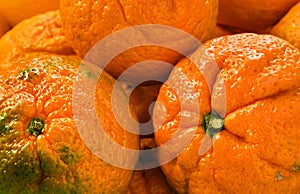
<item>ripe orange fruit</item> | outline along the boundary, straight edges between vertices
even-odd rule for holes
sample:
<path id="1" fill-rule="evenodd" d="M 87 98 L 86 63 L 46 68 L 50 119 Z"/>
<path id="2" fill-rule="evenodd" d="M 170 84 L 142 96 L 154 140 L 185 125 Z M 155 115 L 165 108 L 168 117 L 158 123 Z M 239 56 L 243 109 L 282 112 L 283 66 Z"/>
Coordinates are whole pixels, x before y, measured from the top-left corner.
<path id="1" fill-rule="evenodd" d="M 164 175 L 159 167 L 156 168 L 139 171 L 135 171 L 129 185 L 128 190 L 124 193 L 129 194 L 175 194 L 175 193 L 168 184 Z M 141 148 L 142 150 L 146 149 L 150 149 L 156 147 L 155 143 L 153 138 L 142 138 L 140 141 Z"/>
<path id="2" fill-rule="evenodd" d="M 138 121 L 142 123 L 148 122 L 150 120 L 152 112 L 151 108 L 152 108 L 151 102 L 153 104 L 156 100 L 161 84 L 155 83 L 157 84 L 149 85 L 142 85 L 135 87 L 132 91 L 130 96 L 130 100 L 133 104 L 134 112 L 137 113 Z"/>
<path id="3" fill-rule="evenodd" d="M 5 20 L 1 15 L 0 13 L 0 37 L 8 31 L 9 31 L 10 28 L 8 24 Z"/>
<path id="4" fill-rule="evenodd" d="M 132 178 L 127 191 L 126 190 L 125 194 L 175 194 L 167 183 L 163 174 L 159 168 L 153 168 L 155 169 L 150 169 L 142 171 L 135 171 Z"/>
<path id="5" fill-rule="evenodd" d="M 33 52 L 46 52 L 66 55 L 70 54 L 74 54 L 74 52 L 70 45 L 67 42 L 61 26 L 59 11 L 52 11 L 42 14 L 38 15 L 23 21 L 16 26 L 2 37 L 0 40 L 0 63 L 5 63 L 3 62 L 9 61 L 13 58 L 18 56 L 24 53 Z"/>
<path id="6" fill-rule="evenodd" d="M 89 50 L 99 41 L 113 33 L 128 27 L 145 24 L 157 24 L 171 26 L 182 30 L 194 36 L 203 42 L 211 38 L 216 22 L 218 4 L 218 0 L 203 0 L 197 1 L 193 0 L 183 1 L 160 1 L 156 0 L 146 1 L 98 1 L 94 0 L 90 1 L 86 0 L 60 0 L 60 6 L 62 21 L 65 32 L 75 51 L 80 57 L 84 57 Z M 163 47 L 152 45 L 154 46 L 139 46 L 129 49 L 115 57 L 105 68 L 112 76 L 117 77 L 129 67 L 139 62 L 147 60 L 155 60 L 164 61 L 173 64 L 183 56 L 172 50 Z M 163 75 L 169 72 L 163 67 L 158 70 L 148 69 L 144 66 L 136 76 L 143 76 L 143 74 L 150 71 L 154 75 Z M 184 40 L 180 40 L 180 37 L 175 37 L 170 39 L 169 34 L 161 34 L 161 40 L 173 41 L 175 39 L 180 44 L 184 45 Z M 151 32 L 140 30 L 137 35 L 142 35 L 143 39 L 151 43 Z M 191 52 L 197 46 L 193 45 L 186 45 L 185 50 Z M 125 41 L 130 43 L 138 40 L 131 40 L 137 37 L 131 37 L 125 36 Z M 96 55 L 100 51 L 95 51 Z"/>
<path id="7" fill-rule="evenodd" d="M 132 171 L 115 167 L 98 158 L 94 153 L 89 150 L 79 133 L 73 114 L 73 94 L 75 77 L 81 60 L 76 56 L 69 56 L 39 53 L 28 53 L 12 61 L 6 66 L 0 70 L 0 172 L 0 193 L 124 193 L 132 176 Z M 108 136 L 118 144 L 131 149 L 139 149 L 139 140 L 138 136 L 125 131 L 116 120 L 112 111 L 111 94 L 115 80 L 108 74 L 103 72 L 97 83 L 95 105 L 98 118 Z M 87 87 L 94 83 L 93 71 L 86 76 L 86 82 L 82 84 Z M 104 151 L 108 154 L 116 154 L 108 145 Z M 96 132 L 94 137 L 89 138 L 97 138 Z M 88 122 L 94 123 L 90 119 Z"/>
<path id="8" fill-rule="evenodd" d="M 292 6 L 296 4 L 300 0 L 283 0 L 285 1 L 277 0 L 246 0 L 242 1 L 238 0 L 219 0 L 219 7 L 218 22 L 219 24 L 247 32 L 254 32 L 265 33 L 269 31 L 286 13 Z"/>
<path id="9" fill-rule="evenodd" d="M 179 193 L 281 193 L 300 193 L 300 157 L 299 142 L 300 136 L 299 129 L 300 121 L 296 115 L 300 114 L 300 51 L 285 41 L 272 35 L 261 35 L 246 33 L 220 37 L 208 41 L 191 56 L 195 63 L 185 58 L 178 62 L 167 81 L 161 87 L 154 110 L 155 141 L 160 146 L 172 138 L 173 138 L 180 125 L 185 135 L 177 135 L 176 143 L 182 141 L 188 133 L 195 132 L 192 140 L 182 153 L 170 162 L 162 166 L 163 171 L 172 187 Z M 200 154 L 203 137 L 214 142 L 208 151 Z M 192 99 L 196 99 L 200 107 L 197 111 Z M 168 149 L 171 154 L 176 150 L 175 146 Z M 195 90 L 194 94 L 189 93 L 188 89 Z M 191 122 L 198 117 L 199 123 Z M 212 94 L 208 91 L 211 84 Z M 166 115 L 163 123 L 161 116 Z M 220 71 L 216 71 L 219 67 Z"/>
<path id="10" fill-rule="evenodd" d="M 300 16 L 300 3 L 297 3 L 278 23 L 272 28 L 271 33 L 272 34 L 282 38 L 290 42 L 291 44 L 300 49 L 300 20 L 299 22 Z"/>
<path id="11" fill-rule="evenodd" d="M 59 8 L 59 0 L 42 0 L 44 1 L 36 0 L 9 0 L 11 1 L 4 0 L 0 0 L 0 13 L 5 19 L 11 27 L 15 26 L 15 25 L 23 20 L 31 17 L 45 12 L 50 11 L 58 10 Z"/>
<path id="12" fill-rule="evenodd" d="M 233 35 L 234 33 L 234 32 L 227 28 L 223 26 L 219 25 L 216 26 L 212 39 L 213 38 L 215 38 L 227 35 Z"/>

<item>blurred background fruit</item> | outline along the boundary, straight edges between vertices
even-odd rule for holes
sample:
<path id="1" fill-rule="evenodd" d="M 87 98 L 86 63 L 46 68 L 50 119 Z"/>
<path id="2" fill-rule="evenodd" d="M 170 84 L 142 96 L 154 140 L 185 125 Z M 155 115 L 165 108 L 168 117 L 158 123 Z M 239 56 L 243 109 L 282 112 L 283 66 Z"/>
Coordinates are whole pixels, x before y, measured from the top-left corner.
<path id="1" fill-rule="evenodd" d="M 8 24 L 5 19 L 1 16 L 1 13 L 0 15 L 0 39 L 1 37 L 1 36 L 7 32 L 10 28 Z"/>
<path id="2" fill-rule="evenodd" d="M 135 171 L 129 185 L 128 190 L 124 193 L 127 194 L 175 194 L 175 191 L 171 188 L 166 180 L 166 179 L 159 166 L 151 169 Z M 140 140 L 141 150 L 142 150 L 155 148 L 156 146 L 153 138 L 143 138 Z"/>
<path id="3" fill-rule="evenodd" d="M 161 86 L 154 112 L 155 142 L 160 146 L 172 138 L 178 130 L 180 124 L 185 134 L 195 130 L 193 139 L 180 155 L 170 162 L 161 167 L 170 185 L 179 193 L 292 193 L 297 194 L 300 189 L 300 170 L 299 129 L 300 121 L 294 116 L 300 114 L 300 52 L 289 43 L 275 36 L 246 33 L 242 34 L 229 35 L 207 41 L 190 57 L 199 63 L 194 64 L 186 58 L 179 61 L 171 73 L 167 81 Z M 226 115 L 222 118 L 224 123 L 219 133 L 213 133 L 214 127 L 209 128 L 204 123 L 208 123 L 206 115 L 213 111 L 220 115 Z M 205 136 L 208 140 L 210 151 L 199 155 L 200 144 Z M 183 79 L 184 74 L 192 83 L 192 87 L 196 90 L 194 95 L 188 93 L 187 89 L 191 84 Z M 191 99 L 196 99 L 199 104 L 198 115 L 185 113 L 189 111 L 193 112 L 196 106 Z M 168 148 L 169 153 L 176 153 L 176 146 Z M 219 66 L 220 72 L 212 70 L 215 63 Z M 176 141 L 184 141 L 185 135 L 181 135 Z M 209 86 L 212 80 L 212 94 L 210 94 Z M 196 118 L 200 119 L 198 123 L 191 124 Z M 166 119 L 160 116 L 166 114 Z M 186 119 L 190 122 L 181 122 Z M 208 83 L 204 76 L 209 79 Z"/>
<path id="4" fill-rule="evenodd" d="M 155 103 L 161 84 L 156 83 L 158 84 L 148 85 L 142 85 L 135 87 L 130 95 L 130 100 L 133 104 L 134 110 L 137 114 L 139 123 L 143 123 L 147 122 L 151 119 L 152 115 L 152 109 L 150 108 L 153 108 L 152 103 Z"/>
<path id="5" fill-rule="evenodd" d="M 285 15 L 292 6 L 296 4 L 299 0 L 246 0 L 241 1 L 239 0 L 220 0 L 219 4 L 218 23 L 222 25 L 230 27 L 238 31 L 249 32 L 264 33 L 268 33 L 273 26 Z"/>
<path id="6" fill-rule="evenodd" d="M 150 169 L 141 171 L 135 171 L 130 183 L 128 189 L 125 193 L 126 194 L 175 194 L 175 193 L 168 184 L 160 168 L 152 168 L 154 169 Z"/>
<path id="7" fill-rule="evenodd" d="M 216 27 L 214 31 L 214 33 L 212 38 L 215 38 L 227 35 L 231 35 L 235 33 L 230 29 L 218 24 L 217 26 L 216 24 Z"/>
<path id="8" fill-rule="evenodd" d="M 18 23 L 25 19 L 36 15 L 42 13 L 49 11 L 58 10 L 59 8 L 59 0 L 8 0 L 10 1 L 4 0 L 0 0 L 0 13 L 11 27 L 15 26 Z"/>
<path id="9" fill-rule="evenodd" d="M 0 63 L 4 63 L 24 53 L 35 52 L 44 52 L 67 55 L 75 53 L 69 43 L 67 42 L 63 31 L 61 25 L 60 16 L 59 11 L 50 11 L 24 20 L 17 25 L 0 39 Z"/>
<path id="10" fill-rule="evenodd" d="M 275 25 L 271 31 L 271 34 L 275 35 L 282 38 L 286 40 L 299 49 L 300 49 L 300 3 L 297 3 L 279 22 Z"/>
<path id="11" fill-rule="evenodd" d="M 194 36 L 203 42 L 211 38 L 216 24 L 218 5 L 218 0 L 212 0 L 164 1 L 153 0 L 147 1 L 122 1 L 70 0 L 61 0 L 60 7 L 63 27 L 67 37 L 76 53 L 82 58 L 98 41 L 112 33 L 130 26 L 145 24 L 159 24 L 166 25 L 178 28 Z M 117 77 L 129 67 L 139 62 L 150 59 L 164 61 L 173 64 L 183 56 L 172 50 L 156 46 L 142 46 L 129 49 L 116 57 L 105 68 L 112 76 Z M 144 65 L 136 76 L 138 77 L 150 72 L 154 75 L 167 75 L 170 71 L 163 66 L 159 69 L 148 69 Z M 197 45 L 187 44 L 182 40 L 170 37 L 168 34 L 161 34 L 161 40 L 176 40 L 180 44 L 187 47 L 184 49 L 191 52 L 195 49 Z M 139 31 L 149 43 L 151 41 L 151 32 L 147 32 Z M 136 41 L 127 39 L 131 37 L 124 37 L 127 42 Z M 94 59 L 94 63 L 102 59 Z"/>

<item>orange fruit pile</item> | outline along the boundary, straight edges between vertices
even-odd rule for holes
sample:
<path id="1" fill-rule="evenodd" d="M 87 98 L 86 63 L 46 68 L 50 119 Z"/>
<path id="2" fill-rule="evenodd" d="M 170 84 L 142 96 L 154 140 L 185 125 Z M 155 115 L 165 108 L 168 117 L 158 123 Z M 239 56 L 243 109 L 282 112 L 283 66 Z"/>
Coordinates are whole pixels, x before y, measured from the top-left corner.
<path id="1" fill-rule="evenodd" d="M 209 194 L 256 193 L 283 193 L 300 194 L 300 132 L 298 128 L 300 122 L 297 116 L 300 112 L 300 26 L 300 0 L 248 0 L 242 1 L 234 0 L 118 1 L 56 0 L 52 1 L 0 0 L 0 193 L 110 193 L 143 194 L 205 193 Z M 120 147 L 136 151 L 161 148 L 157 160 L 162 161 L 161 166 L 156 166 L 151 169 L 134 170 L 145 158 L 132 157 L 125 152 L 123 159 L 116 148 L 109 144 L 105 148 L 91 147 L 91 142 L 103 143 L 94 127 L 100 123 L 108 137 Z M 98 78 L 99 65 L 116 50 L 109 50 L 111 45 L 122 48 L 130 46 L 112 58 L 103 68 L 102 74 Z M 117 162 L 126 163 L 125 157 L 130 158 L 130 166 L 126 168 L 115 165 L 114 161 L 104 159 L 97 153 L 102 153 L 106 156 L 117 156 Z M 198 40 L 197 44 L 186 37 L 174 36 L 162 28 L 178 30 Z M 112 95 L 117 83 L 123 88 L 115 100 Z M 170 43 L 182 49 L 184 53 L 162 46 Z M 141 63 L 147 61 L 159 62 L 159 69 Z M 124 73 L 132 71 L 132 67 L 137 68 L 126 79 L 119 81 Z M 93 95 L 75 89 L 90 89 L 95 86 Z M 96 71 L 83 69 L 89 65 L 97 67 Z M 88 115 L 78 115 L 78 107 L 80 111 L 88 110 Z M 144 135 L 144 123 L 152 133 Z M 132 133 L 131 127 L 138 130 L 142 135 Z M 101 50 L 92 50 L 101 44 L 105 43 Z M 168 147 L 159 147 L 171 142 L 175 144 Z M 169 155 L 174 156 L 168 162 L 163 162 Z M 96 113 L 96 121 L 92 121 L 92 113 Z M 186 143 L 182 150 L 178 149 L 182 142 Z M 134 34 L 126 33 L 131 29 L 135 29 Z M 83 123 L 84 131 L 80 128 L 78 122 Z M 95 110 L 90 110 L 90 104 L 95 105 Z M 121 37 L 113 39 L 120 32 Z M 80 102 L 76 101 L 78 96 L 82 98 Z M 87 104 L 91 98 L 93 103 Z M 136 80 L 144 81 L 137 84 Z M 166 68 L 165 63 L 171 64 Z M 149 80 L 142 79 L 148 76 Z"/>
<path id="2" fill-rule="evenodd" d="M 125 192 L 133 173 L 132 170 L 121 169 L 110 165 L 97 157 L 87 146 L 79 133 L 73 116 L 72 97 L 73 86 L 78 69 L 81 62 L 80 58 L 74 54 L 73 50 L 66 41 L 61 27 L 59 11 L 51 11 L 22 21 L 0 39 L 1 58 L 0 63 L 0 109 L 1 115 L 0 120 L 1 174 L 0 193 L 68 193 L 73 192 L 88 193 L 109 192 L 107 193 Z M 116 142 L 125 147 L 139 149 L 139 137 L 124 130 L 118 123 L 115 118 L 107 119 L 114 116 L 110 102 L 112 90 L 115 80 L 104 71 L 98 82 L 96 91 L 99 98 L 95 100 L 97 114 L 101 123 L 109 136 Z M 89 74 L 88 80 L 92 85 L 94 78 Z M 116 152 L 108 147 L 107 152 L 112 153 Z M 131 113 L 136 117 L 133 107 Z"/>
<path id="3" fill-rule="evenodd" d="M 298 128 L 300 122 L 296 115 L 300 114 L 300 52 L 286 41 L 271 35 L 261 35 L 246 33 L 217 38 L 206 42 L 191 57 L 196 64 L 186 58 L 178 62 L 166 83 L 162 85 L 158 98 L 159 104 L 155 105 L 154 114 L 155 122 L 161 121 L 161 115 L 166 115 L 165 121 L 156 129 L 155 140 L 159 146 L 172 139 L 179 128 L 186 134 L 194 130 L 194 136 L 190 144 L 180 155 L 170 162 L 162 166 L 163 171 L 172 187 L 179 193 L 298 193 L 300 189 L 300 155 L 299 144 L 300 134 Z M 207 153 L 198 154 L 204 136 L 214 143 Z M 199 105 L 199 112 L 195 112 L 195 103 L 190 99 L 195 99 Z M 191 87 L 196 91 L 192 94 L 186 89 Z M 180 135 L 176 140 L 185 139 L 186 135 Z M 175 152 L 176 147 L 167 151 L 171 153 Z M 200 119 L 198 123 L 192 122 L 196 118 Z M 210 95 L 210 86 L 213 90 Z M 153 125 L 159 126 L 159 122 Z"/>

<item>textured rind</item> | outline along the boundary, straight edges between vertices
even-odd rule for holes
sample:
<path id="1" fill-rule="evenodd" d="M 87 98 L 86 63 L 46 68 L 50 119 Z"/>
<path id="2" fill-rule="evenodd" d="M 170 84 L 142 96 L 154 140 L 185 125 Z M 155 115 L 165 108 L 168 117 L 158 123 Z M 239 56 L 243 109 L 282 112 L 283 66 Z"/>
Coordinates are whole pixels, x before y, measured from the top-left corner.
<path id="1" fill-rule="evenodd" d="M 122 1 L 115 0 L 111 1 L 68 0 L 64 0 L 60 2 L 60 8 L 62 20 L 62 25 L 65 30 L 66 36 L 75 51 L 80 57 L 84 57 L 94 45 L 96 45 L 99 41 L 120 30 L 137 25 L 150 24 L 156 24 L 170 26 L 184 31 L 197 38 L 200 42 L 204 42 L 212 37 L 214 29 L 216 25 L 218 6 L 217 0 L 203 0 L 197 1 L 193 0 L 183 1 L 173 1 L 175 0 L 162 1 L 154 0 L 141 2 L 136 0 L 134 1 L 130 0 Z M 155 60 L 164 61 L 174 65 L 183 55 L 170 49 L 153 44 L 152 37 L 153 32 L 144 30 L 141 30 L 136 33 L 138 36 L 129 37 L 125 35 L 125 39 L 120 47 L 129 46 L 133 43 L 140 41 L 137 37 L 141 37 L 140 40 L 149 42 L 148 46 L 135 45 L 117 56 L 106 66 L 106 71 L 115 77 L 120 76 L 127 68 L 145 60 Z M 195 50 L 197 45 L 190 44 L 186 44 L 186 38 L 177 37 L 169 37 L 169 33 L 161 33 L 159 39 L 163 41 L 175 41 L 180 45 L 185 46 L 184 50 L 189 53 Z M 136 75 L 136 78 L 142 74 L 151 72 L 152 75 L 162 76 L 168 73 L 167 69 L 162 66 L 159 70 L 148 68 L 143 64 L 143 69 L 139 69 L 141 73 Z M 92 54 L 97 58 L 97 52 L 102 52 L 97 50 Z M 98 58 L 92 61 L 97 62 L 104 59 Z M 109 54 L 115 52 L 107 50 Z M 117 41 L 119 45 L 121 41 Z"/>
<path id="2" fill-rule="evenodd" d="M 0 63 L 2 64 L 10 61 L 16 58 L 25 53 L 36 52 L 44 52 L 58 54 L 66 55 L 70 55 L 75 54 L 70 44 L 66 40 L 61 24 L 61 20 L 60 16 L 59 11 L 50 11 L 24 20 L 17 25 L 3 36 L 1 37 L 0 42 Z"/>
<path id="3" fill-rule="evenodd" d="M 196 65 L 186 59 L 181 60 L 175 67 L 166 83 L 162 85 L 158 98 L 159 104 L 154 107 L 154 119 L 160 115 L 166 115 L 165 120 L 155 133 L 155 140 L 158 145 L 162 145 L 174 136 L 180 124 L 184 111 L 180 105 L 185 102 L 184 107 L 193 112 L 194 105 L 189 102 L 185 95 L 177 96 L 174 91 L 184 92 L 189 83 L 182 77 L 183 73 L 191 80 L 195 89 L 194 97 L 198 99 L 200 108 L 199 115 L 199 123 L 193 139 L 188 147 L 176 158 L 169 163 L 161 167 L 172 187 L 179 193 L 297 193 L 300 188 L 300 172 L 295 170 L 300 161 L 299 142 L 300 134 L 298 129 L 299 121 L 295 115 L 299 115 L 300 93 L 300 52 L 287 42 L 272 35 L 260 35 L 247 33 L 227 36 L 208 41 L 194 53 L 190 56 L 196 60 Z M 213 147 L 204 155 L 199 155 L 199 148 L 205 132 L 202 127 L 203 115 L 213 110 L 220 112 L 225 111 L 224 130 L 214 137 Z M 212 97 L 209 91 L 209 87 L 204 77 L 209 77 L 210 73 L 209 68 L 202 74 L 198 69 L 202 66 L 210 67 L 216 63 L 221 71 L 208 80 L 213 80 Z M 226 97 L 224 103 L 212 103 L 211 99 L 215 100 Z M 216 89 L 217 86 L 225 88 L 225 94 Z M 194 126 L 185 126 L 186 131 Z M 204 53 L 210 56 L 210 61 Z M 282 177 L 278 176 L 279 171 Z"/>
<path id="4" fill-rule="evenodd" d="M 19 193 L 23 192 L 34 193 L 102 193 L 122 193 L 127 187 L 132 175 L 132 171 L 111 166 L 100 159 L 88 149 L 78 133 L 72 110 L 72 94 L 75 77 L 81 61 L 77 56 L 65 56 L 41 53 L 23 54 L 19 59 L 9 63 L 0 71 L 0 114 L 13 112 L 15 116 L 10 129 L 0 134 L 0 145 L 1 149 L 0 156 L 1 163 L 0 189 L 1 193 Z M 101 97 L 96 99 L 96 108 L 98 112 L 100 121 L 104 123 L 103 128 L 111 138 L 121 145 L 133 149 L 138 149 L 139 139 L 137 135 L 131 134 L 120 127 L 114 118 L 107 119 L 111 114 L 110 94 L 114 80 L 111 76 L 103 72 L 96 90 Z M 37 137 L 25 132 L 31 118 L 42 118 L 45 123 L 45 131 Z M 38 71 L 37 75 L 26 79 L 19 77 L 19 72 L 26 68 L 34 68 Z M 106 152 L 112 151 L 108 146 Z M 111 81 L 102 81 L 106 79 Z"/>

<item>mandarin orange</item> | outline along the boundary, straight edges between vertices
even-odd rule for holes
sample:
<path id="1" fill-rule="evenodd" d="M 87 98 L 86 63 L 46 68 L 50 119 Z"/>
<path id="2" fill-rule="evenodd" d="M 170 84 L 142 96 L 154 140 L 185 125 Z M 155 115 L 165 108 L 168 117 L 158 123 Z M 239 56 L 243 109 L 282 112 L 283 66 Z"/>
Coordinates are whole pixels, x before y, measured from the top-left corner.
<path id="1" fill-rule="evenodd" d="M 81 136 L 73 111 L 74 84 L 78 69 L 82 61 L 76 56 L 69 56 L 40 53 L 27 53 L 11 61 L 0 70 L 0 175 L 0 193 L 124 193 L 132 176 L 133 171 L 112 166 L 95 155 L 87 146 Z M 111 94 L 115 80 L 105 72 L 97 80 L 91 71 L 86 74 L 86 82 L 82 83 L 86 89 L 96 82 L 95 110 L 99 120 L 108 136 L 121 146 L 132 149 L 139 149 L 139 140 L 138 136 L 130 133 L 123 129 L 115 118 L 112 111 Z M 116 153 L 110 145 L 101 151 L 111 155 Z M 89 131 L 94 122 L 89 118 L 85 131 Z M 95 131 L 93 136 L 88 138 L 98 138 Z"/>
<path id="2" fill-rule="evenodd" d="M 23 20 L 31 17 L 45 12 L 50 11 L 58 10 L 59 8 L 59 0 L 42 0 L 44 1 L 36 0 L 9 0 L 11 1 L 4 0 L 0 0 L 0 16 L 1 14 L 12 28 L 14 26 Z"/>
<path id="3" fill-rule="evenodd" d="M 152 115 L 151 105 L 155 102 L 161 85 L 161 84 L 156 83 L 158 84 L 146 85 L 142 85 L 135 87 L 130 95 L 130 100 L 132 103 L 134 110 L 134 111 L 137 115 L 138 119 L 139 122 L 144 123 L 149 121 Z"/>
<path id="4" fill-rule="evenodd" d="M 219 6 L 218 23 L 222 25 L 230 27 L 238 30 L 239 31 L 249 32 L 264 33 L 268 33 L 271 29 L 288 11 L 292 6 L 296 4 L 299 0 L 283 0 L 285 1 L 277 0 L 246 0 L 242 1 L 238 0 L 219 0 Z"/>
<path id="5" fill-rule="evenodd" d="M 272 29 L 270 33 L 286 40 L 299 49 L 300 49 L 300 3 L 297 3 Z"/>
<path id="6" fill-rule="evenodd" d="M 234 32 L 228 28 L 225 27 L 221 25 L 217 25 L 216 27 L 212 38 L 215 38 L 227 35 L 231 35 L 235 33 Z"/>
<path id="7" fill-rule="evenodd" d="M 10 28 L 8 24 L 5 20 L 1 15 L 0 13 L 0 37 L 8 31 L 9 31 Z"/>
<path id="8" fill-rule="evenodd" d="M 184 31 L 192 35 L 203 42 L 211 38 L 215 27 L 218 7 L 218 0 L 202 0 L 198 1 L 192 0 L 184 1 L 180 0 L 174 1 L 160 1 L 156 0 L 146 1 L 100 1 L 94 0 L 90 1 L 86 0 L 61 0 L 60 6 L 62 21 L 65 32 L 75 51 L 80 57 L 84 57 L 88 52 L 97 42 L 114 33 L 126 28 L 146 24 L 156 24 L 170 26 Z M 155 60 L 164 61 L 173 64 L 182 57 L 182 55 L 170 49 L 156 45 L 147 46 L 135 45 L 135 47 L 128 49 L 117 56 L 104 67 L 114 77 L 120 76 L 127 68 L 132 66 L 137 63 L 147 60 Z M 132 43 L 139 42 L 139 37 L 150 44 L 156 41 L 157 37 L 154 38 L 151 31 L 140 29 L 133 37 L 129 37 L 124 33 L 122 41 L 129 45 Z M 162 42 L 177 41 L 177 45 L 181 45 L 186 52 L 191 52 L 197 45 L 185 43 L 186 39 L 181 40 L 183 37 L 170 37 L 170 33 L 161 33 L 159 38 Z M 162 66 L 158 69 L 152 69 L 145 66 L 141 66 L 138 73 L 132 76 L 140 77 L 146 73 L 160 76 L 169 73 L 169 69 Z M 109 43 L 122 44 L 120 40 L 111 40 Z M 97 56 L 97 52 L 104 52 L 101 50 L 95 50 L 93 55 Z M 104 59 L 95 57 L 94 63 Z M 127 45 L 119 45 L 118 48 L 126 46 Z M 111 53 L 115 51 L 107 51 Z"/>
<path id="9" fill-rule="evenodd" d="M 128 189 L 125 193 L 128 194 L 175 194 L 175 193 L 168 184 L 165 177 L 162 172 L 159 166 L 155 168 L 145 170 L 135 171 L 133 176 L 130 182 Z M 140 140 L 140 144 L 141 150 L 150 149 L 156 147 L 155 143 L 153 138 L 141 138 Z"/>
<path id="10" fill-rule="evenodd" d="M 74 51 L 66 40 L 65 36 L 62 29 L 59 11 L 49 11 L 51 12 L 44 13 L 25 20 L 20 23 L 7 33 L 0 39 L 0 63 L 6 62 L 25 53 L 34 52 L 44 52 L 60 54 L 66 55 L 70 54 L 74 54 Z"/>
<path id="11" fill-rule="evenodd" d="M 154 169 L 150 169 L 141 171 L 135 171 L 130 183 L 128 189 L 125 193 L 126 194 L 175 194 L 175 193 L 168 184 L 163 174 L 159 168 L 152 168 Z"/>
<path id="12" fill-rule="evenodd" d="M 175 137 L 176 133 L 179 129 L 183 130 L 183 135 L 177 135 L 177 141 L 185 139 L 188 133 L 194 132 L 193 138 L 187 147 L 176 158 L 161 167 L 172 187 L 179 193 L 205 193 L 210 194 L 223 193 L 300 193 L 300 154 L 299 145 L 300 133 L 299 129 L 300 122 L 297 116 L 300 112 L 300 52 L 286 41 L 271 35 L 260 35 L 248 33 L 243 34 L 229 35 L 207 41 L 189 59 L 185 58 L 178 62 L 167 81 L 161 87 L 154 112 L 155 140 L 159 147 Z M 168 152 L 172 153 L 177 151 L 175 146 L 169 148 Z M 194 89 L 194 93 L 189 93 L 188 89 Z M 199 108 L 195 109 L 195 102 Z M 198 119 L 197 123 L 191 121 Z M 165 114 L 165 119 L 161 118 Z"/>

